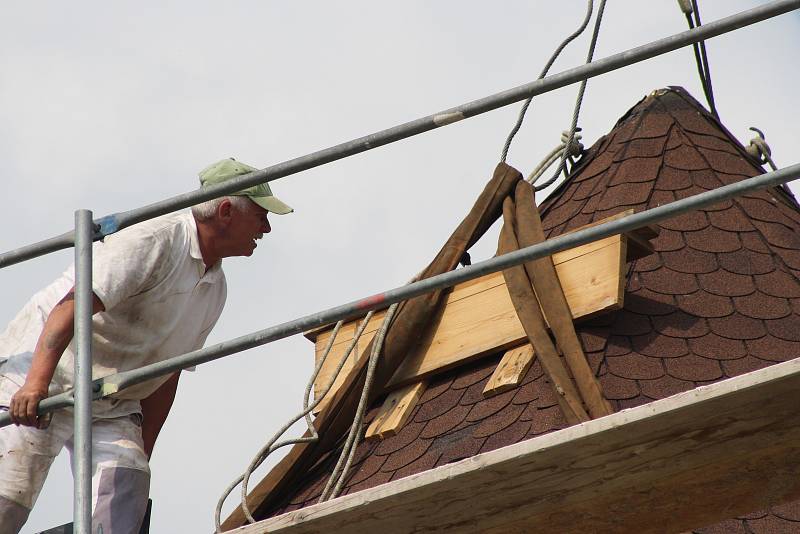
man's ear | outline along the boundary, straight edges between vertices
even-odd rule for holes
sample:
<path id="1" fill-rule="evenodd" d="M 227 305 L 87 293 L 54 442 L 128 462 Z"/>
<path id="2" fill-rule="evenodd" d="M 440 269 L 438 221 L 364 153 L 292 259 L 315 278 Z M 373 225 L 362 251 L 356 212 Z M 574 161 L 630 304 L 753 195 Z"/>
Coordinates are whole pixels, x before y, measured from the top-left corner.
<path id="1" fill-rule="evenodd" d="M 217 208 L 217 218 L 221 221 L 226 223 L 230 222 L 231 218 L 233 217 L 233 213 L 234 207 L 232 203 L 228 198 L 224 198 L 220 203 Z"/>

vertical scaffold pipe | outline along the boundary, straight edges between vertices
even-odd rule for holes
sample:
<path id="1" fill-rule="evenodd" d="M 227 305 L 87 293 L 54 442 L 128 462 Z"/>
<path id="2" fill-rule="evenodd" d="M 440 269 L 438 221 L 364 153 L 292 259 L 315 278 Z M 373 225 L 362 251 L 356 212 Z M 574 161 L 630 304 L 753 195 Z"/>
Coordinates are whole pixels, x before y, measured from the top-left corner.
<path id="1" fill-rule="evenodd" d="M 93 296 L 92 287 L 92 249 L 94 224 L 91 210 L 76 210 L 75 215 L 75 306 L 74 336 L 77 352 L 74 364 L 74 451 L 73 455 L 74 493 L 73 512 L 74 530 L 76 534 L 92 534 L 91 516 L 92 490 L 91 482 L 92 472 L 92 443 L 91 436 L 92 414 L 92 375 L 92 352 L 91 348 Z"/>

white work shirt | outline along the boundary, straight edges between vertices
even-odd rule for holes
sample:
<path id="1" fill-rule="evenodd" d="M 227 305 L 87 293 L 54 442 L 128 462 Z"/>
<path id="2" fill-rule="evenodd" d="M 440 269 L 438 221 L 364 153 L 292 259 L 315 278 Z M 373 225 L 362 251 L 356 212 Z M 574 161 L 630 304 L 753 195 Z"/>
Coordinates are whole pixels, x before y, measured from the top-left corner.
<path id="1" fill-rule="evenodd" d="M 106 310 L 94 315 L 92 339 L 93 357 L 92 374 L 94 379 L 167 359 L 202 347 L 221 313 L 226 299 L 226 282 L 220 261 L 207 271 L 202 258 L 194 217 L 188 213 L 167 215 L 129 227 L 93 245 L 92 288 Z M 27 373 L 31 356 L 49 313 L 74 285 L 74 265 L 57 280 L 33 296 L 0 337 L 0 361 L 9 358 L 0 371 L 7 378 L 16 378 Z M 74 340 L 60 359 L 51 386 L 51 395 L 73 388 Z M 119 399 L 141 400 L 154 392 L 169 377 L 162 377 L 123 390 L 113 395 Z"/>

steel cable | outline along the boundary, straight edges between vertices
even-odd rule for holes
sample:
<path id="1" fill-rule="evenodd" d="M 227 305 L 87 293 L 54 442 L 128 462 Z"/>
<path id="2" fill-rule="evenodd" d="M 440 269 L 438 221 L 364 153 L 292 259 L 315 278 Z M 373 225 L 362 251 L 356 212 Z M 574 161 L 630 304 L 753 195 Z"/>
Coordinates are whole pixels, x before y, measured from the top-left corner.
<path id="1" fill-rule="evenodd" d="M 580 85 L 573 113 L 568 139 L 565 143 L 565 147 L 570 147 L 573 141 L 577 128 L 578 120 L 587 83 L 587 80 L 583 80 Z M 591 63 L 595 51 L 604 12 L 606 0 L 601 0 L 599 7 L 585 64 Z M 569 151 L 565 149 L 562 153 L 558 169 L 550 179 L 541 184 L 535 186 L 535 191 L 539 191 L 544 189 L 551 185 L 557 180 L 559 175 L 566 170 L 566 161 L 569 155 Z"/>
<path id="2" fill-rule="evenodd" d="M 590 21 L 593 10 L 593 0 L 588 0 L 586 16 L 578 29 L 566 38 L 556 49 L 541 72 L 537 79 L 543 79 L 551 67 L 564 48 L 584 31 Z M 510 146 L 515 136 L 521 127 L 525 117 L 526 112 L 532 101 L 532 96 L 525 100 L 518 116 L 517 122 L 512 129 L 504 145 L 501 156 L 501 161 L 505 163 Z"/>
<path id="3" fill-rule="evenodd" d="M 700 79 L 702 88 L 711 112 L 717 118 L 719 118 L 718 112 L 716 108 L 711 80 L 710 69 L 704 40 L 693 44 L 693 49 Z M 680 5 L 683 11 L 690 29 L 702 26 L 699 13 L 699 8 L 697 0 L 691 0 L 688 6 Z"/>

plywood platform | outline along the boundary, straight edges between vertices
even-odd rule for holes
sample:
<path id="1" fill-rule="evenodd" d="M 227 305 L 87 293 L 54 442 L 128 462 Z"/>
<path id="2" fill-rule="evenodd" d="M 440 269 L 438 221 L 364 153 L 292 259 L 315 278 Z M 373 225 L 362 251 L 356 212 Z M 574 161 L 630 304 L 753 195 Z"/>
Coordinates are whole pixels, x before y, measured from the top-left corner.
<path id="1" fill-rule="evenodd" d="M 340 534 L 374 532 L 385 534 L 413 532 L 680 532 L 800 497 L 800 358 L 703 387 L 369 489 L 234 530 L 241 534 L 269 532 L 292 534 L 330 532 Z"/>

